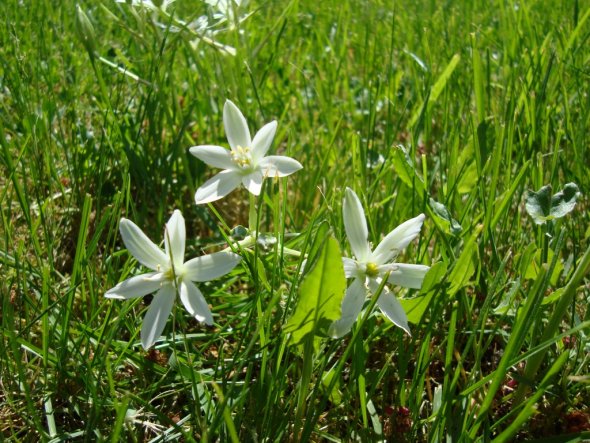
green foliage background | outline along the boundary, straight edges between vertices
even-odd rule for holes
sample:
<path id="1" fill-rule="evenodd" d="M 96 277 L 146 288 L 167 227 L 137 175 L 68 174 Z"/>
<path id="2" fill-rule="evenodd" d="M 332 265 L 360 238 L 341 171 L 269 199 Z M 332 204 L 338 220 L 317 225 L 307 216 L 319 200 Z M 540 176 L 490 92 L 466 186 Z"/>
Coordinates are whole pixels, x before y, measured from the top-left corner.
<path id="1" fill-rule="evenodd" d="M 76 5 L 71 2 L 6 0 L 0 4 L 0 270 L 0 435 L 11 441 L 119 440 L 320 441 L 413 441 L 521 439 L 588 431 L 589 297 L 587 279 L 572 280 L 589 243 L 590 4 L 587 0 L 541 1 L 252 1 L 243 9 L 252 16 L 216 38 L 237 49 L 231 57 L 164 22 L 154 26 L 152 16 L 116 2 L 90 0 L 78 3 L 95 28 L 95 55 L 91 57 L 76 33 Z M 121 215 L 132 219 L 156 240 L 173 209 L 181 209 L 187 221 L 188 249 L 193 255 L 216 248 L 233 226 L 248 223 L 248 199 L 243 189 L 208 208 L 193 204 L 194 191 L 212 172 L 187 152 L 190 145 L 225 144 L 221 109 L 226 98 L 240 106 L 253 130 L 276 118 L 280 124 L 272 150 L 298 159 L 305 168 L 282 183 L 269 183 L 259 204 L 261 227 L 279 237 L 286 232 L 301 232 L 287 246 L 306 251 L 313 241 L 319 221 L 327 220 L 347 255 L 341 215 L 342 190 L 351 186 L 364 203 L 373 244 L 398 224 L 422 212 L 428 214 L 421 237 L 401 257 L 408 263 L 443 263 L 447 273 L 428 290 L 428 307 L 408 337 L 378 316 L 365 316 L 359 327 L 341 341 L 325 340 L 314 354 L 309 389 L 299 386 L 304 363 L 298 350 L 289 348 L 282 328 L 295 307 L 301 262 L 278 251 L 253 251 L 228 279 L 202 286 L 218 325 L 208 330 L 177 309 L 167 327 L 168 341 L 147 354 L 138 347 L 138 332 L 146 303 L 106 301 L 104 292 L 138 269 L 123 247 L 117 229 Z M 582 194 L 573 213 L 540 227 L 525 213 L 524 192 L 550 184 L 556 190 L 574 181 Z M 177 0 L 177 15 L 188 21 L 208 12 L 203 2 Z M 560 297 L 570 282 L 571 301 L 561 316 Z M 556 335 L 541 341 L 544 328 L 558 317 Z M 537 372 L 524 369 L 534 353 L 542 356 Z M 304 413 L 297 399 L 306 391 Z M 295 412 L 305 418 L 293 429 Z"/>

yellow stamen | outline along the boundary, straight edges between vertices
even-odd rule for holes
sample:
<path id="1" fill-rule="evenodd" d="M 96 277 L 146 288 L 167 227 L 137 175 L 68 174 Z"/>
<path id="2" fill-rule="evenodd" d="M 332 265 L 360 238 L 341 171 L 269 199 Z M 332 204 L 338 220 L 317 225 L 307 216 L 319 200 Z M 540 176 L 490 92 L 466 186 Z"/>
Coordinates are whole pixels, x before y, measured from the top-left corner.
<path id="1" fill-rule="evenodd" d="M 366 268 L 365 272 L 367 276 L 372 277 L 377 277 L 379 274 L 378 267 L 375 263 L 371 262 L 370 262 L 366 264 Z"/>
<path id="2" fill-rule="evenodd" d="M 169 267 L 171 268 L 167 270 L 164 275 L 167 280 L 173 280 L 176 276 L 172 267 Z"/>
<path id="3" fill-rule="evenodd" d="M 236 148 L 231 151 L 231 157 L 234 162 L 241 168 L 246 169 L 252 166 L 252 160 L 251 151 L 249 147 L 243 147 L 238 145 Z"/>

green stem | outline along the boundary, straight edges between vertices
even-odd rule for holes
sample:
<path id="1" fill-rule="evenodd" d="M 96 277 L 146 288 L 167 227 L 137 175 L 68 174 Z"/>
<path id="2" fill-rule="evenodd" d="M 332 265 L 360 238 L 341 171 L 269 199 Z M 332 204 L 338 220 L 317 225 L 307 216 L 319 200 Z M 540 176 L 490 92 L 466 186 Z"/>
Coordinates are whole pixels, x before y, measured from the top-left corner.
<path id="1" fill-rule="evenodd" d="M 549 255 L 548 253 L 549 249 L 549 244 L 552 237 L 553 231 L 551 228 L 552 221 L 549 221 L 542 226 L 542 248 L 543 246 L 542 253 L 542 259 L 541 263 L 547 263 Z"/>
<path id="2" fill-rule="evenodd" d="M 250 233 L 258 233 L 258 220 L 256 208 L 256 198 L 253 194 L 249 193 L 249 218 L 248 222 Z"/>
<path id="3" fill-rule="evenodd" d="M 306 410 L 306 400 L 313 368 L 313 334 L 311 334 L 305 339 L 304 346 L 303 363 L 301 379 L 299 389 L 298 401 L 293 433 L 294 441 L 301 441 L 303 427 L 302 420 Z"/>
<path id="4" fill-rule="evenodd" d="M 571 279 L 565 287 L 564 291 L 548 323 L 544 328 L 544 332 L 539 342 L 542 343 L 552 338 L 556 333 L 563 318 L 571 306 L 575 296 L 577 288 L 584 277 L 590 270 L 590 245 L 583 256 Z M 535 376 L 549 348 L 545 348 L 531 357 L 527 364 L 524 373 L 525 380 L 532 380 Z M 514 405 L 518 404 L 523 401 L 524 397 L 529 390 L 529 386 L 523 383 L 519 387 L 514 397 Z"/>

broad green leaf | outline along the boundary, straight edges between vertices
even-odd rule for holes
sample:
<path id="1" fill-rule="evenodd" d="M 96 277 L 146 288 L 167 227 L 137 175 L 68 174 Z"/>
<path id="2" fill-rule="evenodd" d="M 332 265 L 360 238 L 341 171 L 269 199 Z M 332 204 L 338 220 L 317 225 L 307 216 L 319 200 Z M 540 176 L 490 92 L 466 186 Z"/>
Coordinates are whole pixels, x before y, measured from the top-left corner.
<path id="1" fill-rule="evenodd" d="M 553 195 L 551 185 L 542 186 L 537 192 L 532 191 L 528 191 L 526 196 L 525 207 L 527 211 L 533 218 L 536 224 L 543 224 L 550 220 L 563 217 L 574 209 L 576 201 L 580 194 L 578 187 L 575 183 L 569 183 L 564 186 L 563 190 Z"/>
<path id="2" fill-rule="evenodd" d="M 329 326 L 341 316 L 341 304 L 346 287 L 346 283 L 339 244 L 331 234 L 324 242 L 317 261 L 303 279 L 299 289 L 299 299 L 295 311 L 283 329 L 291 335 L 290 345 L 297 345 L 310 335 L 326 336 Z M 322 238 L 315 241 L 322 241 Z"/>
<path id="3" fill-rule="evenodd" d="M 454 235 L 458 235 L 462 230 L 461 226 L 451 215 L 449 211 L 445 205 L 434 200 L 435 199 L 430 198 L 430 205 L 433 210 L 433 213 L 443 220 L 449 223 L 450 228 L 450 232 Z"/>
<path id="4" fill-rule="evenodd" d="M 477 170 L 477 166 L 475 161 L 470 161 L 461 172 L 457 185 L 457 192 L 460 194 L 467 194 L 472 192 L 476 187 L 477 183 L 479 179 L 479 174 Z"/>
<path id="5" fill-rule="evenodd" d="M 449 295 L 452 296 L 459 290 L 468 284 L 469 281 L 475 270 L 475 264 L 474 262 L 477 258 L 477 239 L 482 230 L 482 226 L 480 225 L 476 227 L 475 231 L 465 244 L 463 250 L 451 272 L 449 278 L 450 286 L 449 291 Z"/>
<path id="6" fill-rule="evenodd" d="M 438 290 L 438 286 L 441 282 L 445 275 L 447 271 L 447 265 L 443 262 L 438 262 L 433 264 L 425 276 L 422 286 L 420 290 L 420 295 L 425 295 L 430 292 Z"/>
<path id="7" fill-rule="evenodd" d="M 329 371 L 325 372 L 325 374 L 322 379 L 322 384 L 323 388 L 327 391 L 330 387 L 332 385 L 332 389 L 327 393 L 331 402 L 336 406 L 341 404 L 342 400 L 342 395 L 340 391 L 341 383 L 339 374 L 337 374 L 333 366 Z M 336 381 L 332 384 L 332 382 L 335 376 L 337 377 Z"/>
<path id="8" fill-rule="evenodd" d="M 314 240 L 311 245 L 307 253 L 307 257 L 305 261 L 305 265 L 302 267 L 303 275 L 308 274 L 317 260 L 321 252 L 321 249 L 328 237 L 329 229 L 329 224 L 325 221 L 320 223 L 315 234 Z"/>
<path id="9" fill-rule="evenodd" d="M 534 243 L 530 243 L 529 245 L 525 247 L 521 253 L 516 254 L 515 258 L 515 262 L 518 263 L 518 268 L 520 275 L 526 274 L 528 266 L 529 266 L 537 250 L 538 249 Z"/>
<path id="10" fill-rule="evenodd" d="M 433 297 L 438 290 L 438 285 L 446 275 L 447 267 L 444 262 L 438 262 L 432 266 L 425 276 L 419 296 L 409 299 L 400 299 L 400 302 L 406 313 L 409 322 L 416 324 L 420 323 L 421 320 Z"/>

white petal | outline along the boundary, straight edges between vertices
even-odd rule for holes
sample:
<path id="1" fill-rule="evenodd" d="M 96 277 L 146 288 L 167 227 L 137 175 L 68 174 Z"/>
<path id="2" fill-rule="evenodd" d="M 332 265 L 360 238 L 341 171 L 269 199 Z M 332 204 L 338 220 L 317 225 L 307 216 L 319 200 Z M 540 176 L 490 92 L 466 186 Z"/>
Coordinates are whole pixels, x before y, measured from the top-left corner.
<path id="1" fill-rule="evenodd" d="M 158 279 L 154 279 L 155 276 L 163 274 L 161 273 L 155 272 L 153 273 L 144 274 L 132 277 L 121 282 L 105 293 L 105 297 L 116 299 L 129 299 L 141 297 L 156 291 L 160 288 L 161 283 Z"/>
<path id="2" fill-rule="evenodd" d="M 186 279 L 193 281 L 197 281 L 201 282 L 213 280 L 228 273 L 240 262 L 241 258 L 240 256 L 232 252 L 222 251 L 194 258 L 188 261 L 184 265 Z"/>
<path id="3" fill-rule="evenodd" d="M 149 349 L 160 336 L 165 326 L 175 300 L 176 290 L 172 284 L 166 284 L 154 297 L 145 316 L 141 332 L 141 342 L 144 349 Z"/>
<path id="4" fill-rule="evenodd" d="M 343 218 L 345 228 L 352 251 L 358 261 L 365 262 L 370 255 L 370 249 L 368 243 L 368 231 L 366 223 L 364 211 L 360 201 L 352 189 L 346 188 L 343 204 Z"/>
<path id="5" fill-rule="evenodd" d="M 289 157 L 283 156 L 268 156 L 257 162 L 264 176 L 269 178 L 280 177 L 284 177 L 290 175 L 299 170 L 302 169 L 302 165 L 297 161 Z"/>
<path id="6" fill-rule="evenodd" d="M 425 218 L 424 214 L 420 214 L 420 215 L 401 224 L 392 231 L 382 240 L 373 253 L 373 260 L 378 264 L 384 264 L 386 263 L 398 255 L 400 251 L 404 249 L 419 233 L 423 222 Z"/>
<path id="7" fill-rule="evenodd" d="M 341 311 L 342 309 L 342 315 L 340 319 L 333 322 L 329 329 L 328 333 L 331 337 L 336 338 L 342 337 L 349 332 L 353 324 L 356 320 L 362 309 L 366 296 L 366 290 L 364 283 L 361 279 L 355 279 L 347 289 L 346 294 L 342 302 Z"/>
<path id="8" fill-rule="evenodd" d="M 377 302 L 377 304 L 384 315 L 397 326 L 401 328 L 411 336 L 406 314 L 400 302 L 390 290 L 385 286 L 382 291 Z M 378 291 L 380 284 L 379 279 L 375 280 L 371 279 L 369 285 L 371 290 L 374 294 Z"/>
<path id="9" fill-rule="evenodd" d="M 162 267 L 168 266 L 169 259 L 163 251 L 149 239 L 137 225 L 128 219 L 122 218 L 119 226 L 122 239 L 128 250 L 141 264 L 153 270 L 158 270 Z"/>
<path id="10" fill-rule="evenodd" d="M 225 170 L 214 176 L 197 189 L 195 196 L 196 204 L 203 204 L 215 201 L 222 198 L 239 186 L 241 179 L 241 175 L 235 171 L 229 170 Z"/>
<path id="11" fill-rule="evenodd" d="M 223 169 L 232 169 L 236 167 L 231 157 L 231 152 L 223 147 L 210 145 L 203 145 L 201 146 L 194 146 L 189 149 L 190 153 L 210 166 Z"/>
<path id="12" fill-rule="evenodd" d="M 398 263 L 394 263 L 390 265 L 393 270 L 390 272 L 388 282 L 400 286 L 408 288 L 419 289 L 421 288 L 424 278 L 430 267 L 423 265 L 408 264 Z"/>
<path id="13" fill-rule="evenodd" d="M 260 194 L 262 186 L 263 178 L 262 172 L 259 170 L 255 170 L 249 174 L 242 177 L 242 183 L 248 190 L 252 194 L 257 196 Z"/>
<path id="14" fill-rule="evenodd" d="M 190 281 L 183 281 L 180 285 L 180 298 L 187 311 L 199 321 L 204 322 L 208 325 L 213 325 L 213 318 L 209 307 L 200 290 Z"/>
<path id="15" fill-rule="evenodd" d="M 346 257 L 342 257 L 344 271 L 346 278 L 348 278 L 357 277 L 359 273 L 359 266 L 355 260 Z"/>
<path id="16" fill-rule="evenodd" d="M 165 246 L 166 254 L 170 257 L 171 255 L 175 267 L 182 265 L 184 261 L 185 243 L 186 236 L 185 225 L 185 221 L 180 211 L 179 210 L 175 210 L 166 225 L 165 240 Z"/>
<path id="17" fill-rule="evenodd" d="M 227 100 L 224 106 L 223 117 L 225 130 L 228 141 L 232 149 L 236 149 L 238 146 L 250 148 L 252 143 L 251 142 L 250 134 L 246 120 L 243 115 L 233 102 Z"/>
<path id="18" fill-rule="evenodd" d="M 252 149 L 252 155 L 255 162 L 263 158 L 271 145 L 274 138 L 277 126 L 277 122 L 273 121 L 263 126 L 256 134 L 252 142 L 251 151 Z"/>

